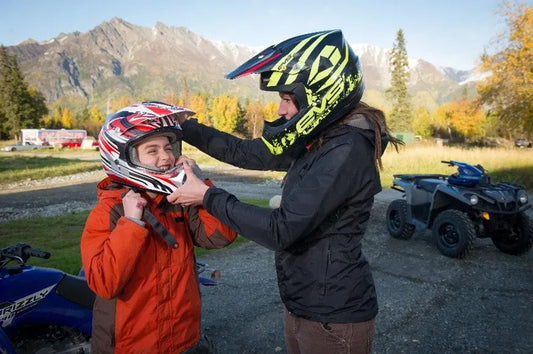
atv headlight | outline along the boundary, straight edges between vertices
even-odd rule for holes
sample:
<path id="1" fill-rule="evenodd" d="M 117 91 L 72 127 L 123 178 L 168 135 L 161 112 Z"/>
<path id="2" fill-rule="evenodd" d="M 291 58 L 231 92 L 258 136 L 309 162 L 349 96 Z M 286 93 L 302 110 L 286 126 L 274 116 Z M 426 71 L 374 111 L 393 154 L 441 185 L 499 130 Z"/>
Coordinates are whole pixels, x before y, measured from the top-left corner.
<path id="1" fill-rule="evenodd" d="M 518 199 L 521 204 L 526 204 L 528 202 L 528 198 L 527 194 L 524 190 L 520 190 L 518 193 Z"/>
<path id="2" fill-rule="evenodd" d="M 469 199 L 471 204 L 473 205 L 477 205 L 479 201 L 479 199 L 477 195 L 471 195 Z"/>

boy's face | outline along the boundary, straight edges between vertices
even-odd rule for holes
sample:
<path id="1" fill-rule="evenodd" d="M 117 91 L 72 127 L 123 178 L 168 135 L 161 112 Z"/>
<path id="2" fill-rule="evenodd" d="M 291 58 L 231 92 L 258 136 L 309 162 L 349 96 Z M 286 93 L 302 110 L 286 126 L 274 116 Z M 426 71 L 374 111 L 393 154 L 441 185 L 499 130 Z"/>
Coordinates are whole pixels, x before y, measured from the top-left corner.
<path id="1" fill-rule="evenodd" d="M 139 162 L 143 165 L 154 167 L 160 170 L 165 171 L 174 167 L 175 159 L 173 148 L 167 136 L 155 136 L 146 139 L 136 146 Z"/>

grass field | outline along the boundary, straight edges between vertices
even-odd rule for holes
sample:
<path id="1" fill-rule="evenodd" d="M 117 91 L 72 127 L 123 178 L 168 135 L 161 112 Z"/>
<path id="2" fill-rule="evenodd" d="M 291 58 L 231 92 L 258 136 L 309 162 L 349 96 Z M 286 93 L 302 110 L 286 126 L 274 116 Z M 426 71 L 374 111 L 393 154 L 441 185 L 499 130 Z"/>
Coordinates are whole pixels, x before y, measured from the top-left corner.
<path id="1" fill-rule="evenodd" d="M 431 173 L 450 174 L 456 171 L 441 162 L 443 160 L 454 160 L 474 164 L 481 164 L 489 173 L 494 181 L 508 181 L 523 184 L 529 191 L 533 190 L 533 149 L 503 148 L 475 148 L 467 149 L 454 147 L 427 145 L 411 145 L 400 148 L 399 153 L 389 146 L 382 158 L 384 168 L 381 172 L 381 181 L 384 188 L 390 187 L 393 179 L 393 174 L 410 173 Z M 69 157 L 81 155 L 98 159 L 99 152 L 74 149 L 55 151 L 55 156 L 51 157 L 44 151 L 37 154 L 30 153 L 24 154 L 0 153 L 0 183 L 7 183 L 27 179 L 34 179 L 71 174 L 91 170 L 101 169 L 100 162 L 54 157 L 60 156 Z M 215 165 L 221 163 L 187 144 L 183 145 L 183 154 L 196 160 L 199 165 Z M 272 172 L 272 177 L 281 177 L 284 173 Z"/>
<path id="2" fill-rule="evenodd" d="M 505 181 L 523 184 L 529 192 L 533 190 L 533 149 L 503 148 L 479 148 L 465 149 L 454 147 L 446 147 L 415 145 L 402 148 L 398 153 L 392 148 L 387 149 L 383 157 L 384 170 L 380 173 L 383 186 L 390 187 L 394 174 L 411 173 L 428 173 L 451 174 L 455 172 L 454 168 L 448 166 L 440 161 L 455 160 L 475 165 L 480 164 L 487 170 L 491 177 L 493 182 L 500 182 Z"/>

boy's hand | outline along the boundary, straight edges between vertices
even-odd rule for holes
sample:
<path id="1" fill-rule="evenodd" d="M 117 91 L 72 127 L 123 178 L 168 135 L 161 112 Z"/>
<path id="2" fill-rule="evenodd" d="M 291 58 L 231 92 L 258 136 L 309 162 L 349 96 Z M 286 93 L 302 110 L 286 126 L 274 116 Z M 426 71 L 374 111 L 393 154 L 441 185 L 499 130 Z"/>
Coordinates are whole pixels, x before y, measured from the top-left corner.
<path id="1" fill-rule="evenodd" d="M 130 189 L 124 196 L 122 200 L 123 205 L 124 209 L 124 216 L 135 219 L 141 220 L 143 214 L 144 208 L 147 202 L 141 195 L 140 193 L 137 193 Z"/>

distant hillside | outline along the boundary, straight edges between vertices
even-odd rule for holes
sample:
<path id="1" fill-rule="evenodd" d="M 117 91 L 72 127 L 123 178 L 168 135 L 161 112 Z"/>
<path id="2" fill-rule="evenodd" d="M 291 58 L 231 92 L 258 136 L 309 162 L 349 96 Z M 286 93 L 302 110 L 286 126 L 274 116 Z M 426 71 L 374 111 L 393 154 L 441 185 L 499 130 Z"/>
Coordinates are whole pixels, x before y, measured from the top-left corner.
<path id="1" fill-rule="evenodd" d="M 116 18 L 99 25 L 87 33 L 62 34 L 50 41 L 39 43 L 31 40 L 6 48 L 17 55 L 20 67 L 30 85 L 37 87 L 44 95 L 49 104 L 61 97 L 76 97 L 87 104 L 95 104 L 104 109 L 108 99 L 116 99 L 125 95 L 155 99 L 162 99 L 167 92 L 206 92 L 213 95 L 228 94 L 244 98 L 266 97 L 273 99 L 272 93 L 260 92 L 257 76 L 250 76 L 234 80 L 225 80 L 224 75 L 262 49 L 246 47 L 237 44 L 207 40 L 184 27 L 170 27 L 158 22 L 153 28 L 137 26 Z M 448 68 L 440 70 L 430 63 L 418 59 L 411 66 L 411 81 L 409 86 L 415 100 L 415 105 L 421 104 L 431 109 L 460 95 L 464 88 L 460 83 L 468 77 L 469 73 Z M 390 72 L 388 62 L 388 50 L 367 44 L 352 44 L 353 49 L 360 57 L 367 91 L 365 99 L 384 108 L 388 107 L 383 93 L 390 83 Z M 469 81 L 466 87 L 471 90 L 476 81 Z"/>

